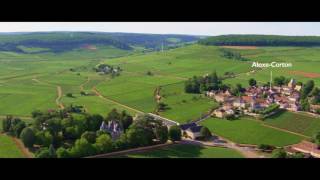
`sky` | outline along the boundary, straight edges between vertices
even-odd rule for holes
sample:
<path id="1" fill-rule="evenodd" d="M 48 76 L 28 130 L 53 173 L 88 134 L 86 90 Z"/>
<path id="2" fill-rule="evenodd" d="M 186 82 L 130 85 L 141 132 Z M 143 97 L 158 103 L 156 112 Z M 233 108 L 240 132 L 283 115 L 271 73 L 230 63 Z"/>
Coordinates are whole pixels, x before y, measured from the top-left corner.
<path id="1" fill-rule="evenodd" d="M 164 34 L 178 34 L 201 35 L 207 35 L 211 36 L 227 34 L 262 34 L 285 35 L 313 35 L 320 36 L 320 22 L 0 22 L 0 32 L 25 32 L 60 31 L 87 31 L 110 32 L 122 32 L 141 33 Z"/>

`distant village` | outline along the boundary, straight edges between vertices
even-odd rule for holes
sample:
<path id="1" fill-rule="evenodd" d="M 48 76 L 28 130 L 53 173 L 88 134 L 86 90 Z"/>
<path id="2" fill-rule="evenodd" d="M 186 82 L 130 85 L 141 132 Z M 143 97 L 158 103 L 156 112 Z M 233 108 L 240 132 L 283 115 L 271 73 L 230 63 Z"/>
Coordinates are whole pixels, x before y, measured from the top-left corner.
<path id="1" fill-rule="evenodd" d="M 300 106 L 299 102 L 300 98 L 300 93 L 302 86 L 297 84 L 295 79 L 291 79 L 287 85 L 283 86 L 268 86 L 270 87 L 262 86 L 253 86 L 246 88 L 242 96 L 233 96 L 229 90 L 224 91 L 220 90 L 214 91 L 208 91 L 204 94 L 208 97 L 213 99 L 221 104 L 221 106 L 213 112 L 214 116 L 221 118 L 236 116 L 243 114 L 250 115 L 256 117 L 262 114 L 272 114 L 275 110 L 279 109 L 285 109 L 291 111 L 300 111 Z M 271 111 L 266 111 L 269 109 Z"/>

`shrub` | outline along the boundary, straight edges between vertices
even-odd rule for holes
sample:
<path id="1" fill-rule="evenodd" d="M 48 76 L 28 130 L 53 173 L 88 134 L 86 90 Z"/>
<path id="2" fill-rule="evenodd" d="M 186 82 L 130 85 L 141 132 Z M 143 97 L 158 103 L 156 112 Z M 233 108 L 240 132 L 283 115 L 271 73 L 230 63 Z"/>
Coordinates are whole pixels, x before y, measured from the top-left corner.
<path id="1" fill-rule="evenodd" d="M 268 151 L 276 149 L 274 148 L 276 147 L 269 145 L 265 144 L 261 144 L 258 146 L 258 150 L 259 149 L 263 151 Z"/>
<path id="2" fill-rule="evenodd" d="M 284 149 L 280 148 L 282 149 L 277 149 L 273 150 L 272 154 L 272 158 L 287 158 L 287 154 Z"/>
<path id="3" fill-rule="evenodd" d="M 169 130 L 169 139 L 174 142 L 175 141 L 180 141 L 181 139 L 181 135 L 182 137 L 181 132 L 181 130 L 179 126 L 171 126 Z"/>

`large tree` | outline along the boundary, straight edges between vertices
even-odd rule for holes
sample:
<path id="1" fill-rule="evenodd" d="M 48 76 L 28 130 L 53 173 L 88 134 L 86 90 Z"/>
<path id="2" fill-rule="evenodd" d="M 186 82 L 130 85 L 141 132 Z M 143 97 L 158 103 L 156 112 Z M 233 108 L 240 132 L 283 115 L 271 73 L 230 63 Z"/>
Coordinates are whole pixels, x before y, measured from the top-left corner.
<path id="1" fill-rule="evenodd" d="M 158 126 L 160 127 L 156 127 L 155 131 L 156 137 L 161 143 L 166 143 L 168 139 L 168 130 L 167 126 Z"/>
<path id="2" fill-rule="evenodd" d="M 82 138 L 77 140 L 76 139 L 75 145 L 71 148 L 70 153 L 71 156 L 74 157 L 84 157 L 88 156 L 95 155 L 97 151 L 95 147 L 84 138 Z"/>
<path id="3" fill-rule="evenodd" d="M 31 128 L 27 127 L 23 129 L 20 135 L 20 137 L 25 146 L 29 148 L 32 148 L 34 144 L 36 141 L 36 137 L 34 132 Z"/>
<path id="4" fill-rule="evenodd" d="M 256 86 L 257 82 L 254 78 L 250 78 L 249 81 L 249 85 L 252 86 Z"/>
<path id="5" fill-rule="evenodd" d="M 110 136 L 106 134 L 103 134 L 97 138 L 96 141 L 95 145 L 99 153 L 104 153 L 111 152 L 113 149 L 113 144 L 112 140 Z"/>

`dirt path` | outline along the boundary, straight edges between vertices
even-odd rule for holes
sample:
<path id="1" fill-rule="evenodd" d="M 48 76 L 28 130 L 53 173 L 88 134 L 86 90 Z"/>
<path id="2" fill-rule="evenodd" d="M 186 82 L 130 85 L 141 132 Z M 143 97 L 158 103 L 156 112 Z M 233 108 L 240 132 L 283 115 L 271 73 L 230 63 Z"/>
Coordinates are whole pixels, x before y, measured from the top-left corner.
<path id="1" fill-rule="evenodd" d="M 32 120 L 32 117 L 26 116 L 15 116 L 15 115 L 13 116 L 21 119 L 24 120 L 24 119 L 28 120 Z M 4 115 L 0 115 L 0 122 L 2 118 L 3 119 L 4 119 L 8 116 Z"/>
<path id="2" fill-rule="evenodd" d="M 84 85 L 85 85 L 90 82 L 90 78 L 88 76 L 87 80 L 88 81 L 86 81 L 82 84 L 80 86 L 80 91 L 84 91 Z"/>
<path id="3" fill-rule="evenodd" d="M 221 143 L 207 142 L 200 141 L 188 139 L 184 139 L 179 143 L 184 144 L 191 144 L 200 146 L 217 147 L 222 147 L 235 150 L 236 151 L 243 155 L 246 158 L 263 158 L 265 157 L 260 155 L 252 148 L 247 147 L 243 147 L 237 146 L 237 144 L 233 142 L 232 142 L 221 137 L 217 137 L 220 139 L 225 141 L 225 143 Z"/>
<path id="4" fill-rule="evenodd" d="M 64 109 L 65 108 L 63 104 L 62 102 L 61 104 L 61 100 L 62 96 L 63 95 L 61 86 L 57 86 L 57 96 L 58 96 L 56 100 L 57 107 L 58 106 L 60 109 Z"/>
<path id="5" fill-rule="evenodd" d="M 96 88 L 97 87 L 93 87 L 92 91 L 100 98 L 106 101 L 108 101 L 123 107 L 129 109 L 138 113 L 144 114 L 145 113 L 141 111 L 131 107 L 125 105 L 121 103 L 106 97 L 101 94 Z"/>
<path id="6" fill-rule="evenodd" d="M 14 137 L 11 137 L 12 141 L 14 141 L 17 146 L 22 153 L 23 153 L 24 157 L 29 158 L 33 158 L 33 154 L 25 147 L 21 141 L 21 140 L 18 139 Z"/>

